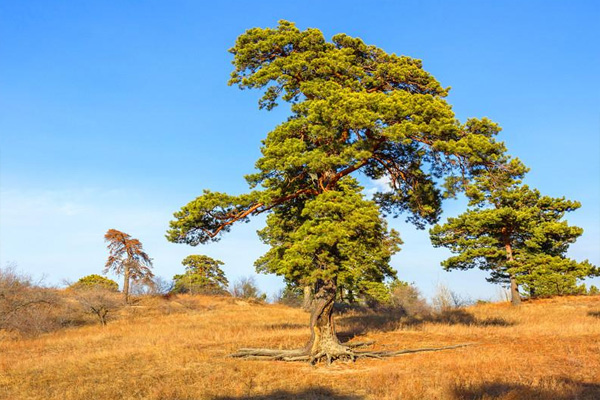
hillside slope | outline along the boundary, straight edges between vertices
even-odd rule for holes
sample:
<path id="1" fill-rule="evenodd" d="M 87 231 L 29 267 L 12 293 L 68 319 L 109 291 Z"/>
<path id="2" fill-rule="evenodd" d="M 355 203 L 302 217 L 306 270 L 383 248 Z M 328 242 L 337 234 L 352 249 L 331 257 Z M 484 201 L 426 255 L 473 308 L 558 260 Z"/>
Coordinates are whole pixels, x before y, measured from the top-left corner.
<path id="1" fill-rule="evenodd" d="M 482 304 L 427 320 L 394 318 L 384 315 L 349 313 L 338 317 L 338 329 L 344 338 L 355 340 L 375 340 L 374 349 L 397 349 L 474 343 L 469 347 L 439 352 L 411 354 L 383 360 L 360 360 L 355 363 L 336 363 L 332 366 L 266 361 L 245 361 L 226 357 L 240 347 L 296 348 L 308 339 L 307 314 L 300 310 L 278 305 L 257 305 L 222 297 L 182 297 L 170 302 L 154 299 L 143 302 L 106 327 L 90 326 L 60 331 L 33 339 L 0 341 L 0 399 L 263 399 L 283 398 L 384 399 L 600 399 L 600 296 L 531 301 L 516 309 L 506 304 Z"/>

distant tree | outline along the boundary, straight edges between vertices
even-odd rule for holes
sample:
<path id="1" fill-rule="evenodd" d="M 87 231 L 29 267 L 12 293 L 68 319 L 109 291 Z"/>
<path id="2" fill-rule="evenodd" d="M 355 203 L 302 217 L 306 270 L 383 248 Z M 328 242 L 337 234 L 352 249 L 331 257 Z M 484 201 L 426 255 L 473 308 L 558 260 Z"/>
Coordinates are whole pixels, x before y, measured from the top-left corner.
<path id="1" fill-rule="evenodd" d="M 503 167 L 490 170 L 485 174 L 478 176 L 466 192 L 469 199 L 469 209 L 461 215 L 431 229 L 430 234 L 433 246 L 449 248 L 455 255 L 441 263 L 446 270 L 459 269 L 464 270 L 476 267 L 490 272 L 489 282 L 510 284 L 512 304 L 517 305 L 521 302 L 518 286 L 522 284 L 532 297 L 551 294 L 565 294 L 577 289 L 577 280 L 597 274 L 598 270 L 587 261 L 577 262 L 566 258 L 566 250 L 583 232 L 582 228 L 571 226 L 562 219 L 565 214 L 580 207 L 578 202 L 541 195 L 539 191 L 521 184 L 521 179 L 527 170 L 519 160 L 512 160 Z"/>
<path id="2" fill-rule="evenodd" d="M 194 294 L 203 293 L 221 293 L 225 292 L 229 284 L 225 275 L 220 266 L 225 264 L 222 261 L 213 259 L 204 255 L 190 255 L 181 262 L 185 267 L 185 273 L 173 276 L 174 285 L 172 291 L 176 293 L 190 293 Z"/>
<path id="3" fill-rule="evenodd" d="M 269 214 L 266 228 L 260 238 L 286 254 L 271 253 L 259 261 L 259 269 L 278 274 L 301 285 L 315 287 L 310 324 L 313 336 L 301 354 L 312 361 L 354 358 L 354 353 L 337 339 L 332 314 L 332 305 L 340 285 L 355 284 L 367 293 L 376 294 L 382 287 L 378 276 L 390 270 L 387 255 L 393 247 L 389 242 L 394 239 L 377 215 L 383 212 L 395 215 L 406 212 L 409 220 L 420 227 L 436 221 L 441 211 L 442 189 L 437 183 L 445 180 L 445 188 L 454 190 L 480 168 L 506 149 L 493 138 L 500 128 L 488 119 L 472 119 L 459 123 L 445 98 L 449 91 L 424 69 L 420 60 L 388 53 L 345 34 L 337 34 L 329 42 L 318 29 L 299 30 L 289 21 L 281 21 L 276 28 L 253 28 L 241 35 L 232 49 L 234 69 L 229 84 L 265 90 L 258 106 L 270 110 L 281 100 L 291 103 L 291 116 L 271 131 L 263 141 L 262 156 L 256 163 L 257 172 L 246 177 L 252 191 L 235 196 L 208 190 L 177 212 L 166 237 L 171 241 L 195 245 L 217 240 L 235 223 L 263 213 Z M 377 194 L 374 203 L 367 203 L 346 178 L 359 171 L 371 179 L 389 178 L 391 191 Z M 307 236 L 285 231 L 289 225 L 298 227 Z M 354 207 L 366 210 L 364 219 Z M 349 232 L 350 238 L 342 237 L 337 231 Z M 289 244 L 279 240 L 294 239 Z M 359 238 L 368 239 L 362 246 Z M 362 266 L 352 263 L 365 260 Z"/>
<path id="4" fill-rule="evenodd" d="M 92 274 L 81 278 L 76 282 L 69 287 L 77 290 L 101 288 L 104 289 L 117 292 L 119 287 L 117 282 L 108 278 L 96 274 Z"/>
<path id="5" fill-rule="evenodd" d="M 124 277 L 123 292 L 126 302 L 129 301 L 129 290 L 130 280 L 137 282 L 150 282 L 154 276 L 151 271 L 152 265 L 152 260 L 144 250 L 141 242 L 127 234 L 115 229 L 109 229 L 104 237 L 108 244 L 109 256 L 105 265 L 104 273 L 111 271 Z"/>
<path id="6" fill-rule="evenodd" d="M 286 286 L 277 293 L 275 294 L 273 299 L 275 303 L 287 305 L 293 307 L 298 307 L 302 306 L 304 309 L 304 300 L 303 289 L 293 285 L 286 284 Z"/>

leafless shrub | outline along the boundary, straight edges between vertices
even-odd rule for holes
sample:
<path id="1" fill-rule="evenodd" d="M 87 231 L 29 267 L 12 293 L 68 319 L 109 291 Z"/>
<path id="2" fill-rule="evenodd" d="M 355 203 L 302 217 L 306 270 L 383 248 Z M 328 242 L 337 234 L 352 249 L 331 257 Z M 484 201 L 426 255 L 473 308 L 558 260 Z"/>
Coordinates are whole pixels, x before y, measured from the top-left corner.
<path id="1" fill-rule="evenodd" d="M 261 293 L 255 281 L 254 277 L 242 277 L 236 282 L 233 285 L 230 289 L 230 292 L 233 297 L 248 300 L 265 301 L 267 297 L 265 293 Z"/>
<path id="2" fill-rule="evenodd" d="M 83 289 L 74 291 L 74 298 L 78 301 L 84 312 L 94 315 L 103 326 L 107 325 L 108 318 L 116 311 L 123 306 L 122 296 L 115 292 L 104 288 L 97 287 L 95 288 Z"/>
<path id="3" fill-rule="evenodd" d="M 455 309 L 464 307 L 470 305 L 472 302 L 468 299 L 458 294 L 450 289 L 446 285 L 439 283 L 436 288 L 436 291 L 432 299 L 433 306 L 436 311 L 442 312 Z"/>
<path id="4" fill-rule="evenodd" d="M 57 294 L 55 290 L 41 287 L 33 283 L 31 277 L 17 272 L 15 265 L 9 265 L 4 268 L 0 268 L 0 330 L 14 331 L 26 336 L 52 331 L 59 328 L 65 322 L 57 312 L 61 305 L 61 298 Z"/>
<path id="5" fill-rule="evenodd" d="M 414 285 L 402 282 L 399 284 L 393 285 L 390 289 L 390 302 L 393 307 L 402 309 L 406 315 L 411 316 L 425 314 L 429 312 L 430 308 L 426 301 L 422 296 L 419 290 Z"/>
<path id="6" fill-rule="evenodd" d="M 163 278 L 159 276 L 156 276 L 153 280 L 154 284 L 153 285 L 153 295 L 158 295 L 162 296 L 167 295 L 172 291 L 174 285 L 172 280 L 170 280 Z"/>

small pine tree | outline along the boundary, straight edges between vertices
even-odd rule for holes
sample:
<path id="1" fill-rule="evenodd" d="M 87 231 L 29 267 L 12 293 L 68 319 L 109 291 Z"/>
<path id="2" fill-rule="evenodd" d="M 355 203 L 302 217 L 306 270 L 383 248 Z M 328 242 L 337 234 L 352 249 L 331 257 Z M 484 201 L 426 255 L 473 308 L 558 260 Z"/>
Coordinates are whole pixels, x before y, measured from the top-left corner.
<path id="1" fill-rule="evenodd" d="M 131 237 L 130 235 L 115 229 L 109 229 L 104 237 L 109 252 L 109 256 L 105 265 L 104 273 L 111 271 L 119 275 L 123 274 L 123 294 L 127 303 L 129 300 L 129 293 L 130 281 L 141 283 L 151 283 L 154 276 L 151 270 L 152 266 L 152 260 L 144 250 L 141 242 L 137 239 Z"/>
<path id="2" fill-rule="evenodd" d="M 204 255 L 190 255 L 181 262 L 185 267 L 185 273 L 173 276 L 174 285 L 172 290 L 174 293 L 209 294 L 219 294 L 225 292 L 228 285 L 228 281 L 220 266 L 225 264 L 222 261 L 213 259 Z"/>
<path id="3" fill-rule="evenodd" d="M 81 278 L 76 282 L 68 287 L 75 290 L 97 289 L 103 289 L 114 292 L 118 291 L 119 286 L 117 282 L 108 278 L 96 274 L 92 274 Z"/>

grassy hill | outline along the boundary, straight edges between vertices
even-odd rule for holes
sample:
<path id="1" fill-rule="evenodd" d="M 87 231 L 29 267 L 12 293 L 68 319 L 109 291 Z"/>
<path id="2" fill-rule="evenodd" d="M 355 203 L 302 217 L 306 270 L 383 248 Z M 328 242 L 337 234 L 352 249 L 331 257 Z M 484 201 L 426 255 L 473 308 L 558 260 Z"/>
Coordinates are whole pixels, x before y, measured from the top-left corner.
<path id="1" fill-rule="evenodd" d="M 473 343 L 468 347 L 438 352 L 410 354 L 383 360 L 360 360 L 355 363 L 335 363 L 331 366 L 271 361 L 252 361 L 227 358 L 229 354 L 241 347 L 293 348 L 302 346 L 308 337 L 308 313 L 281 305 L 252 304 L 228 298 L 181 296 L 171 300 L 148 298 L 125 310 L 121 316 L 104 327 L 93 325 L 67 329 L 29 339 L 0 339 L 0 398 L 9 399 L 294 399 L 559 399 L 600 399 L 600 296 L 540 300 L 515 308 L 505 303 L 477 305 L 423 318 L 412 318 L 366 312 L 349 312 L 338 316 L 338 330 L 343 338 L 354 341 L 375 340 L 374 350 L 388 350 Z"/>

